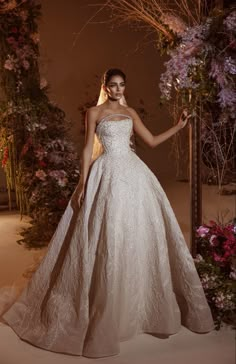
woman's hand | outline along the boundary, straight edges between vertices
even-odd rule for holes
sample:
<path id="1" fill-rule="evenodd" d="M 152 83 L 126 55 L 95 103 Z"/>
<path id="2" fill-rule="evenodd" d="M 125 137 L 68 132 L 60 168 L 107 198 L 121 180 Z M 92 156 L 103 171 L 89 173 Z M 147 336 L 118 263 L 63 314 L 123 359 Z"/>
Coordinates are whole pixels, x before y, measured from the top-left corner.
<path id="1" fill-rule="evenodd" d="M 189 116 L 186 109 L 184 109 L 177 124 L 178 128 L 180 129 L 184 128 L 188 121 L 188 119 L 193 115 L 189 114 Z"/>
<path id="2" fill-rule="evenodd" d="M 71 199 L 71 205 L 74 210 L 78 209 L 78 207 L 80 208 L 82 204 L 84 199 L 85 189 L 84 185 L 79 183 Z"/>

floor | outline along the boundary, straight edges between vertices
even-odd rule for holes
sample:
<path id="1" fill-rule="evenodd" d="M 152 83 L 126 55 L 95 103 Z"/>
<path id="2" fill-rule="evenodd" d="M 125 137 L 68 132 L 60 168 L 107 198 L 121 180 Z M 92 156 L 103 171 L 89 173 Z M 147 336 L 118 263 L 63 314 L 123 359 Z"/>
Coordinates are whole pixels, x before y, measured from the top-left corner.
<path id="1" fill-rule="evenodd" d="M 0 364 L 47 364 L 78 363 L 135 364 L 212 364 L 235 364 L 235 332 L 230 327 L 225 325 L 220 331 L 214 331 L 207 334 L 196 334 L 183 327 L 178 333 L 166 339 L 161 339 L 147 334 L 143 334 L 120 344 L 120 354 L 112 357 L 93 359 L 54 353 L 37 348 L 19 339 L 10 327 L 0 324 Z M 44 254 L 44 250 L 28 250 L 16 243 L 21 227 L 27 225 L 27 219 L 20 220 L 19 214 L 15 211 L 0 211 L 0 288 L 14 283 L 19 287 L 25 284 L 26 278 L 22 275 Z M 189 188 L 187 183 L 165 181 L 161 182 L 175 212 L 187 242 L 189 246 Z M 203 219 L 207 221 L 219 217 L 229 219 L 235 216 L 235 196 L 218 196 L 216 187 L 203 185 Z"/>

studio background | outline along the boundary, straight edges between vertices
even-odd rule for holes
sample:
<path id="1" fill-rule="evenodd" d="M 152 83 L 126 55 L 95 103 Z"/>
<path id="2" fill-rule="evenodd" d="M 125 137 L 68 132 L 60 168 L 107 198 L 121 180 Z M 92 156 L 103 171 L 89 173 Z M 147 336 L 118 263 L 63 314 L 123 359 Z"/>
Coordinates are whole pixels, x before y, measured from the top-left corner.
<path id="1" fill-rule="evenodd" d="M 100 8 L 97 1 L 71 0 L 69 2 L 53 0 L 49 1 L 43 0 L 42 5 L 43 16 L 40 23 L 40 43 L 41 59 L 40 63 L 41 75 L 46 78 L 50 86 L 50 99 L 66 112 L 66 117 L 72 121 L 72 138 L 80 154 L 84 141 L 81 116 L 78 107 L 94 99 L 100 92 L 100 79 L 105 70 L 112 67 L 120 68 L 127 74 L 127 84 L 125 94 L 129 105 L 137 110 L 141 106 L 140 99 L 144 100 L 144 107 L 148 114 L 144 122 L 153 134 L 158 134 L 171 127 L 173 123 L 165 107 L 159 107 L 160 100 L 159 83 L 160 75 L 164 69 L 164 57 L 160 56 L 155 46 L 155 34 L 151 37 L 142 29 L 132 28 L 127 25 L 117 26 L 117 19 L 112 30 L 112 24 L 108 22 L 110 18 L 109 10 L 101 10 L 98 15 L 91 19 Z M 138 138 L 137 153 L 149 166 L 159 179 L 164 179 L 175 176 L 175 166 L 171 150 L 172 138 L 152 150 Z"/>

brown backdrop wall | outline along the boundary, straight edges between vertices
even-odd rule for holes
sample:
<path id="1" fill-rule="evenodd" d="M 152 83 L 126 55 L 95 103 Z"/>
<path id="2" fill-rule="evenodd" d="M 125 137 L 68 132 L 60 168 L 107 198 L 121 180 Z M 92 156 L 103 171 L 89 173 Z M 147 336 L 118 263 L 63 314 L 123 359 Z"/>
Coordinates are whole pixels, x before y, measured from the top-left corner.
<path id="1" fill-rule="evenodd" d="M 57 103 L 66 113 L 67 117 L 73 121 L 73 137 L 79 152 L 83 145 L 83 135 L 81 135 L 81 117 L 78 110 L 78 106 L 94 98 L 100 89 L 100 77 L 108 67 L 120 67 L 128 76 L 126 94 L 129 105 L 135 108 L 139 107 L 139 100 L 143 98 L 148 117 L 144 124 L 155 134 L 162 132 L 172 126 L 172 121 L 168 116 L 166 110 L 159 108 L 160 95 L 158 85 L 160 75 L 163 69 L 163 62 L 155 46 L 155 37 L 147 39 L 144 31 L 126 26 L 117 26 L 117 21 L 112 25 L 107 22 L 110 18 L 110 11 L 103 11 L 91 21 L 95 22 L 85 25 L 98 9 L 97 0 L 89 1 L 82 0 L 78 1 L 74 0 L 67 1 L 63 0 L 42 0 L 43 17 L 40 24 L 41 44 L 41 73 L 48 81 L 51 87 L 51 99 Z M 163 178 L 174 176 L 174 164 L 170 155 L 171 139 L 154 149 L 150 149 L 143 143 L 139 141 L 138 153 L 158 177 Z"/>

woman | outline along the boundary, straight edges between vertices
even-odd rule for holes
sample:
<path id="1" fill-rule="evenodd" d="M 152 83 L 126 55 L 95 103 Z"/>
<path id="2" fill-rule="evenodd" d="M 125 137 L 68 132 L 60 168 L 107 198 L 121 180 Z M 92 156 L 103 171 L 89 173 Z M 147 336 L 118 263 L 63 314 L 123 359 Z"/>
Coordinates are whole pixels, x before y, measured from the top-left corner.
<path id="1" fill-rule="evenodd" d="M 127 105 L 124 96 L 126 76 L 120 69 L 109 69 L 104 74 L 98 105 L 89 109 L 86 115 L 86 127 L 85 144 L 82 155 L 82 169 L 79 183 L 61 219 L 44 257 L 28 284 L 16 301 L 5 310 L 2 319 L 15 330 L 19 337 L 35 345 L 51 351 L 94 357 L 111 356 L 119 353 L 119 342 L 130 338 L 140 333 L 149 333 L 170 335 L 179 331 L 182 325 L 195 332 L 202 333 L 211 331 L 214 327 L 213 319 L 193 260 L 168 199 L 159 182 L 153 173 L 131 148 L 130 138 L 134 130 L 152 149 L 165 141 L 185 126 L 189 117 L 185 113 L 185 120 L 181 117 L 178 124 L 159 135 L 153 135 L 143 124 L 135 110 Z"/>

